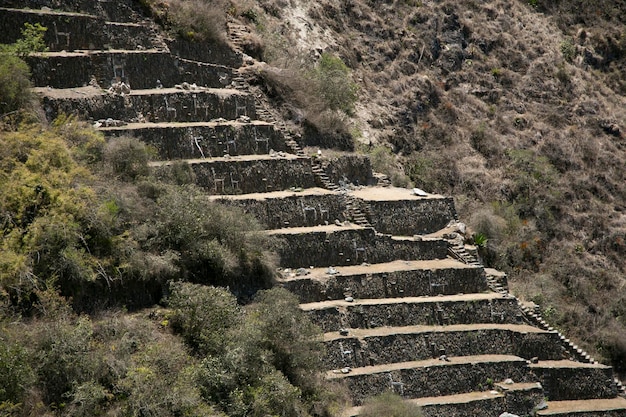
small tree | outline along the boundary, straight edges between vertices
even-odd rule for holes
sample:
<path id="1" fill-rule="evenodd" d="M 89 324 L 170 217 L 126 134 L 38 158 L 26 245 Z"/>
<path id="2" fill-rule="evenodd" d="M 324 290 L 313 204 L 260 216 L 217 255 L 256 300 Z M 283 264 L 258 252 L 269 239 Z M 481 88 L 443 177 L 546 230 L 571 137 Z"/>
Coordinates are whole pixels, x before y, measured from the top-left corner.
<path id="1" fill-rule="evenodd" d="M 44 43 L 43 38 L 47 28 L 37 23 L 35 24 L 26 23 L 21 32 L 23 36 L 11 45 L 0 44 L 0 117 L 24 107 L 30 102 L 32 96 L 30 92 L 30 71 L 28 65 L 21 59 L 35 52 L 43 52 L 48 50 Z"/>
<path id="2" fill-rule="evenodd" d="M 352 81 L 349 69 L 341 59 L 325 52 L 321 57 L 314 74 L 314 77 L 317 82 L 319 92 L 327 106 L 332 110 L 340 110 L 347 114 L 351 114 L 354 109 L 354 105 L 357 99 L 358 86 Z"/>

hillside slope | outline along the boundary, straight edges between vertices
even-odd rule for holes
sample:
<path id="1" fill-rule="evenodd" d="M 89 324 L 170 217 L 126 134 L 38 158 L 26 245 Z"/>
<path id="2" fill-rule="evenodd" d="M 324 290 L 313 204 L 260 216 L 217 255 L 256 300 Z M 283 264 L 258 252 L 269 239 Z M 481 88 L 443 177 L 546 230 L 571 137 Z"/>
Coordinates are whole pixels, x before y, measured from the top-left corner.
<path id="1" fill-rule="evenodd" d="M 306 2 L 296 0 L 245 2 L 238 20 L 250 28 L 250 38 L 261 44 L 263 52 L 255 55 L 268 61 L 269 68 L 249 59 L 250 75 L 271 98 L 296 130 L 300 121 L 316 117 L 303 104 L 268 87 L 264 72 L 307 65 L 325 52 L 336 54 L 349 66 L 359 89 L 354 115 L 346 121 L 359 149 L 380 157 L 385 147 L 392 149 L 396 158 L 381 158 L 375 168 L 393 176 L 395 181 L 454 196 L 460 215 L 476 233 L 489 239 L 481 253 L 486 264 L 508 271 L 513 293 L 539 304 L 545 317 L 596 355 L 610 361 L 621 372 L 626 371 L 624 259 L 626 232 L 625 202 L 626 86 L 623 71 L 626 59 L 625 2 L 593 2 L 489 1 L 483 2 L 385 1 Z"/>

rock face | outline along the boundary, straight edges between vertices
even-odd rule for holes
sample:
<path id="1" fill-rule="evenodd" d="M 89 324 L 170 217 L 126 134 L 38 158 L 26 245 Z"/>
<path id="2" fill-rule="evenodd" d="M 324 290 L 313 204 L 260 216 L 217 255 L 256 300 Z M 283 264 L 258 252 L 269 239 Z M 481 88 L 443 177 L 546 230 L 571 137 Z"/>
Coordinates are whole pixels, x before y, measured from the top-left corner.
<path id="1" fill-rule="evenodd" d="M 158 29 L 143 17 L 134 2 L 55 2 L 1 1 L 0 22 L 39 22 L 54 29 L 47 39 L 51 51 L 28 58 L 46 113 L 51 119 L 61 112 L 74 113 L 94 123 L 106 136 L 131 134 L 154 146 L 161 160 L 153 167 L 167 171 L 176 159 L 190 164 L 198 184 L 216 201 L 241 207 L 258 217 L 274 237 L 281 265 L 279 283 L 300 297 L 301 307 L 323 330 L 327 352 L 324 360 L 326 378 L 343 381 L 349 387 L 355 407 L 345 411 L 345 415 L 359 415 L 362 400 L 389 389 L 422 406 L 427 416 L 477 416 L 528 415 L 626 416 L 626 403 L 609 367 L 596 363 L 507 292 L 506 279 L 495 271 L 486 271 L 463 246 L 452 199 L 437 195 L 417 195 L 409 190 L 377 186 L 366 156 L 346 156 L 331 163 L 322 158 L 307 156 L 289 133 L 280 129 L 250 93 L 238 73 L 241 57 L 235 50 L 205 52 L 176 43 L 175 51 L 193 50 L 194 60 L 174 55 L 158 35 Z M 20 34 L 8 30 L 1 34 L 0 42 L 12 42 Z M 116 82 L 128 83 L 130 90 L 107 91 Z M 117 3 L 119 11 L 106 9 Z M 25 9 L 44 6 L 45 10 Z"/>

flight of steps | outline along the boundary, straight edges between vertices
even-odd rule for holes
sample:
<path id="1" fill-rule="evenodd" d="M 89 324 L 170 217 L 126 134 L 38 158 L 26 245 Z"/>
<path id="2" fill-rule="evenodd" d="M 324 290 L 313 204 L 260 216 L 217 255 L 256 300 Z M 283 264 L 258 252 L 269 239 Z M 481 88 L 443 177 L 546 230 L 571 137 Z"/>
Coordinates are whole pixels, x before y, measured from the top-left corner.
<path id="1" fill-rule="evenodd" d="M 626 416 L 626 400 L 620 396 L 611 368 L 585 359 L 555 330 L 542 325 L 536 317 L 505 290 L 504 280 L 496 272 L 486 271 L 464 247 L 452 200 L 438 195 L 419 196 L 409 190 L 383 186 L 357 186 L 333 182 L 316 157 L 304 154 L 295 136 L 250 94 L 238 70 L 219 63 L 205 63 L 174 56 L 155 34 L 155 28 L 134 9 L 115 20 L 111 2 L 74 1 L 66 11 L 52 0 L 48 11 L 25 10 L 29 1 L 0 1 L 0 16 L 4 13 L 16 22 L 43 22 L 57 31 L 47 36 L 51 51 L 30 57 L 34 80 L 49 119 L 62 112 L 74 113 L 91 122 L 107 136 L 132 135 L 155 147 L 159 160 L 152 165 L 164 173 L 183 161 L 193 169 L 196 183 L 207 191 L 210 199 L 242 208 L 257 217 L 273 237 L 281 265 L 277 282 L 298 296 L 302 308 L 322 330 L 326 351 L 323 371 L 328 379 L 344 382 L 349 388 L 354 404 L 344 415 L 357 415 L 365 398 L 390 390 L 423 407 L 426 416 L 498 416 L 503 413 L 572 416 Z M 131 85 L 131 92 L 108 91 L 113 82 L 123 79 Z M 82 4 L 93 4 L 87 13 L 76 13 Z M 131 30 L 136 42 L 125 42 Z M 4 34 L 3 43 L 18 35 Z"/>

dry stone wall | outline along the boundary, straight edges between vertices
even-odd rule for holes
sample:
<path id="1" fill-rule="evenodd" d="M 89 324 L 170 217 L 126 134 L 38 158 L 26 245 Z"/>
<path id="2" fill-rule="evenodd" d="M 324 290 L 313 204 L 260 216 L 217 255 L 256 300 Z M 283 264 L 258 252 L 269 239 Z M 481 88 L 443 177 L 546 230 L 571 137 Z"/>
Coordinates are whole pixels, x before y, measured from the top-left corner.
<path id="1" fill-rule="evenodd" d="M 373 328 L 389 326 L 394 327 L 400 327 L 405 326 L 409 323 L 417 323 L 427 325 L 446 325 L 484 323 L 518 323 L 518 310 L 515 300 L 507 298 L 497 298 L 468 302 L 458 300 L 423 302 L 377 303 L 347 303 L 341 307 L 331 307 L 308 312 L 311 319 L 325 332 L 337 332 L 344 328 Z"/>
<path id="2" fill-rule="evenodd" d="M 379 263 L 388 262 L 398 259 L 444 259 L 447 255 L 447 243 L 441 240 L 425 240 L 421 241 L 405 240 L 398 240 L 386 235 L 376 235 L 372 229 L 352 228 L 343 230 L 307 231 L 277 235 L 280 239 L 274 247 L 280 258 L 280 265 L 287 268 L 296 268 L 314 266 L 335 266 L 356 265 L 364 263 Z"/>
<path id="3" fill-rule="evenodd" d="M 311 188 L 315 186 L 314 179 L 309 161 L 304 158 L 294 158 L 286 159 L 277 157 L 277 158 L 235 160 L 226 158 L 194 162 L 190 164 L 196 178 L 196 184 L 213 194 L 228 194 L 253 193 L 262 190 L 268 191 L 283 190 L 293 187 Z M 161 169 L 167 169 L 166 165 Z"/>
<path id="4" fill-rule="evenodd" d="M 76 114 L 85 119 L 97 120 L 110 118 L 128 122 L 144 121 L 149 122 L 194 122 L 200 119 L 208 121 L 225 117 L 231 121 L 245 115 L 249 118 L 255 118 L 255 108 L 253 98 L 246 95 L 235 93 L 227 94 L 204 90 L 193 90 L 189 91 L 175 90 L 152 90 L 128 95 L 85 92 L 83 96 L 79 94 L 72 97 L 43 97 L 43 104 L 46 115 L 49 120 L 56 118 L 60 113 L 69 114 Z"/>
<path id="5" fill-rule="evenodd" d="M 355 274 L 344 275 L 341 268 L 336 268 L 339 274 L 327 276 L 324 280 L 303 278 L 295 280 L 288 280 L 283 283 L 284 287 L 297 295 L 302 303 L 307 303 L 327 299 L 342 299 L 347 292 L 358 298 L 376 298 L 411 297 L 425 295 L 451 294 L 481 292 L 487 290 L 486 279 L 479 268 L 400 270 L 375 273 L 364 272 Z"/>
<path id="6" fill-rule="evenodd" d="M 345 378 L 353 398 L 357 404 L 361 404 L 364 399 L 391 389 L 408 398 L 415 398 L 450 395 L 458 392 L 475 391 L 483 391 L 488 385 L 488 381 L 502 381 L 509 378 L 521 382 L 532 381 L 532 376 L 527 370 L 525 360 L 508 359 L 509 360 L 468 363 L 464 362 L 451 364 L 445 361 L 432 361 L 417 367 L 350 376 Z"/>
<path id="7" fill-rule="evenodd" d="M 450 221 L 455 219 L 456 215 L 453 198 L 437 199 L 382 201 L 370 200 L 365 202 L 368 206 L 367 215 L 368 219 L 374 228 L 382 233 L 410 236 L 417 234 L 428 234 L 443 229 Z"/>
<path id="8" fill-rule="evenodd" d="M 540 362 L 536 365 L 531 365 L 532 370 L 544 388 L 546 392 L 547 397 L 554 401 L 571 400 L 578 400 L 598 398 L 613 398 L 617 395 L 617 391 L 615 387 L 612 383 L 613 373 L 611 368 L 607 366 L 577 366 L 573 367 L 563 366 L 552 366 L 543 364 Z"/>
<path id="9" fill-rule="evenodd" d="M 26 60 L 31 69 L 31 77 L 35 86 L 44 87 L 49 86 L 55 88 L 69 88 L 88 85 L 94 79 L 102 88 L 108 88 L 114 80 L 124 79 L 134 89 L 145 89 L 154 88 L 159 80 L 164 87 L 173 87 L 184 82 L 195 83 L 199 86 L 217 88 L 223 87 L 230 84 L 232 80 L 232 68 L 175 58 L 166 51 L 126 51 L 122 52 L 96 51 L 90 53 L 63 53 L 27 56 Z"/>
<path id="10" fill-rule="evenodd" d="M 269 229 L 276 229 L 284 227 L 298 227 L 315 226 L 336 221 L 342 222 L 346 220 L 344 215 L 345 205 L 335 194 L 317 195 L 302 195 L 295 192 L 291 196 L 276 198 L 226 199 L 218 200 L 223 204 L 241 207 L 246 212 L 251 214 Z"/>
<path id="11" fill-rule="evenodd" d="M 353 368 L 435 358 L 445 355 L 449 357 L 456 357 L 482 355 L 513 355 L 528 359 L 535 357 L 545 360 L 563 359 L 563 351 L 558 345 L 555 334 L 547 332 L 537 333 L 528 333 L 501 328 L 483 329 L 472 328 L 467 330 L 449 331 L 427 331 L 412 333 L 398 333 L 379 336 L 371 336 L 360 338 L 350 336 L 333 340 L 325 343 L 327 353 L 324 362 L 326 369 L 340 369 L 347 366 Z"/>
<path id="12" fill-rule="evenodd" d="M 177 124 L 159 125 L 125 126 L 102 129 L 107 136 L 131 136 L 140 137 L 155 150 L 157 157 L 163 160 L 196 159 L 215 157 L 222 157 L 226 155 L 253 154 L 266 155 L 272 151 L 283 152 L 287 149 L 284 142 L 271 125 L 262 123 L 237 124 L 229 123 L 220 124 L 208 123 L 202 124 L 181 125 Z"/>

